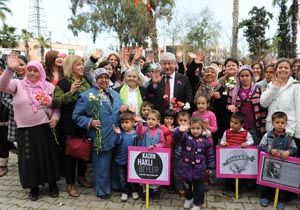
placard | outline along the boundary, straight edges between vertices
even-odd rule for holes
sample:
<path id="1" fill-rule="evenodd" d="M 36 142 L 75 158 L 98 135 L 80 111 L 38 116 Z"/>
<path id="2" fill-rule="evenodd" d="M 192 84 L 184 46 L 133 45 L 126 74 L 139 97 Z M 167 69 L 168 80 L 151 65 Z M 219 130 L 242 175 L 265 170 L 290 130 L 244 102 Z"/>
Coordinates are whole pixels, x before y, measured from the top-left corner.
<path id="1" fill-rule="evenodd" d="M 257 175 L 258 161 L 258 150 L 257 146 L 250 146 L 246 148 L 242 148 L 239 146 L 233 146 L 221 147 L 219 144 L 216 148 L 216 174 L 218 178 L 239 178 L 256 179 Z"/>
<path id="2" fill-rule="evenodd" d="M 128 147 L 128 182 L 137 183 L 151 184 L 164 185 L 170 185 L 170 148 L 157 148 L 149 149 L 145 147 Z"/>
<path id="3" fill-rule="evenodd" d="M 300 158 L 290 157 L 286 160 L 280 159 L 281 158 L 276 158 L 264 152 L 260 152 L 259 166 L 257 180 L 257 184 L 267 186 L 297 193 L 300 193 Z"/>

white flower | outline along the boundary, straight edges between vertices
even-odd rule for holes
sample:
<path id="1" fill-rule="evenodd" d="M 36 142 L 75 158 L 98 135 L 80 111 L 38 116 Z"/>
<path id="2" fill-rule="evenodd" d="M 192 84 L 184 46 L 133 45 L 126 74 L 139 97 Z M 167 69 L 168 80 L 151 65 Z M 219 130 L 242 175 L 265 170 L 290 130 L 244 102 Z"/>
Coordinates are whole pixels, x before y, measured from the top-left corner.
<path id="1" fill-rule="evenodd" d="M 189 102 L 186 102 L 183 108 L 183 110 L 189 110 L 191 108 Z"/>
<path id="2" fill-rule="evenodd" d="M 96 98 L 94 94 L 93 93 L 89 93 L 89 101 L 95 100 Z"/>
<path id="3" fill-rule="evenodd" d="M 294 135 L 294 131 L 290 129 L 286 129 L 286 134 L 289 136 L 293 137 Z"/>

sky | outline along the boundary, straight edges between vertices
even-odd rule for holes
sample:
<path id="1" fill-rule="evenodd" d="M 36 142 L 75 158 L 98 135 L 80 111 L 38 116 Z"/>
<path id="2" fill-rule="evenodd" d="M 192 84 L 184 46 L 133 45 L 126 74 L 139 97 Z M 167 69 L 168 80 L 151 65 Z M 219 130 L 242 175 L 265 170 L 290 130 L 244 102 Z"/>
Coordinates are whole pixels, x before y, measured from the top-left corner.
<path id="1" fill-rule="evenodd" d="M 97 39 L 96 44 L 92 44 L 92 39 L 90 34 L 80 33 L 78 37 L 74 36 L 71 31 L 67 28 L 71 14 L 70 8 L 70 0 L 42 0 L 44 4 L 46 21 L 48 31 L 51 31 L 51 38 L 52 42 L 58 41 L 62 43 L 79 44 L 85 46 L 86 51 L 92 50 L 98 48 L 104 49 L 104 51 L 109 51 L 109 46 L 118 46 L 115 34 L 111 33 L 104 33 Z M 232 14 L 233 0 L 175 0 L 176 2 L 175 10 L 179 12 L 188 13 L 186 12 L 196 13 L 207 7 L 215 14 L 214 19 L 220 22 L 221 26 L 221 45 L 226 46 L 230 46 L 230 42 L 232 21 Z M 18 28 L 19 30 L 24 28 L 28 29 L 29 9 L 29 4 L 30 0 L 9 0 L 8 6 L 12 11 L 13 15 L 8 15 L 6 22 L 10 25 Z M 239 20 L 246 19 L 250 10 L 254 6 L 259 6 L 257 7 L 265 6 L 269 12 L 272 12 L 275 17 L 271 23 L 271 27 L 266 36 L 273 36 L 276 31 L 276 19 L 278 15 L 278 9 L 272 7 L 272 0 L 240 0 L 239 3 L 240 15 Z M 158 27 L 159 41 L 159 46 L 163 47 L 164 44 L 168 44 L 168 38 L 165 37 L 164 27 Z M 245 39 L 240 31 L 238 47 L 245 50 L 247 48 Z M 159 22 L 158 26 L 163 26 L 163 24 Z M 298 37 L 298 44 L 300 40 Z"/>

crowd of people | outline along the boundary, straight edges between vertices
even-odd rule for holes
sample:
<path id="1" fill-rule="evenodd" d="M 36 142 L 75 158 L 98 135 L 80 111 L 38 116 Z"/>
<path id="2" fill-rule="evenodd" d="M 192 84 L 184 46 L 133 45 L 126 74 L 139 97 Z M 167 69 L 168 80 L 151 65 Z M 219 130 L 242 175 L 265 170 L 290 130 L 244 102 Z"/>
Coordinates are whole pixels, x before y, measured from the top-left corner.
<path id="1" fill-rule="evenodd" d="M 68 194 L 73 197 L 81 196 L 75 181 L 84 187 L 95 188 L 96 195 L 103 199 L 109 199 L 112 190 L 121 191 L 121 201 L 127 201 L 129 197 L 145 200 L 145 186 L 127 182 L 127 159 L 129 146 L 142 146 L 151 149 L 158 147 L 171 149 L 172 173 L 171 189 L 185 197 L 184 208 L 198 210 L 204 202 L 204 191 L 208 190 L 207 178 L 215 168 L 215 153 L 216 145 L 227 146 L 238 145 L 245 149 L 251 145 L 258 145 L 260 150 L 285 159 L 291 156 L 299 156 L 298 149 L 300 145 L 300 86 L 298 80 L 300 76 L 300 60 L 281 59 L 271 62 L 261 60 L 248 65 L 234 58 L 227 58 L 223 64 L 217 61 L 205 65 L 205 55 L 201 53 L 189 53 L 190 61 L 185 64 L 182 60 L 182 52 L 178 51 L 175 55 L 168 52 L 162 53 L 159 62 L 155 63 L 152 55 L 142 57 L 143 50 L 139 49 L 130 57 L 123 70 L 119 55 L 113 52 L 106 59 L 102 50 L 97 50 L 87 59 L 74 55 L 66 55 L 54 50 L 47 52 L 44 64 L 36 61 L 27 61 L 26 57 L 14 54 L 9 55 L 6 61 L 0 60 L 0 67 L 0 177 L 5 176 L 8 171 L 7 165 L 10 150 L 17 153 L 20 180 L 22 187 L 30 189 L 29 196 L 30 200 L 35 201 L 39 198 L 41 185 L 48 184 L 50 197 L 59 197 L 59 190 L 56 183 L 61 177 L 65 177 Z M 87 137 L 92 143 L 93 182 L 86 178 L 86 172 L 89 162 L 66 155 L 66 143 L 70 137 Z M 262 187 L 261 206 L 268 206 L 272 197 L 272 189 Z M 225 179 L 223 195 L 232 195 L 234 184 L 232 179 Z M 157 202 L 160 198 L 160 185 L 151 185 L 151 197 Z M 290 193 L 282 193 L 277 209 L 284 209 L 283 202 L 293 197 Z"/>

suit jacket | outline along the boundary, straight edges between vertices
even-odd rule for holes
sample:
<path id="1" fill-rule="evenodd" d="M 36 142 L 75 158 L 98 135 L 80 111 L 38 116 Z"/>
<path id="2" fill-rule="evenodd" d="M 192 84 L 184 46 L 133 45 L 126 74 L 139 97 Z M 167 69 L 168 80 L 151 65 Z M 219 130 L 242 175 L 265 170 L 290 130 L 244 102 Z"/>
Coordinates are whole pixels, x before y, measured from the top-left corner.
<path id="1" fill-rule="evenodd" d="M 179 73 L 175 73 L 175 77 L 173 95 L 176 99 L 176 101 L 180 101 L 184 103 L 188 102 L 192 105 L 193 99 L 193 93 L 190 82 L 187 76 L 183 75 Z M 155 109 L 159 111 L 162 115 L 163 114 L 165 110 L 169 108 L 170 107 L 163 103 L 164 101 L 163 97 L 165 90 L 165 77 L 164 75 L 161 81 L 158 85 L 156 89 L 155 87 L 154 89 L 152 81 L 150 80 L 147 86 L 147 92 L 146 96 L 147 100 L 148 100 L 154 104 Z"/>

